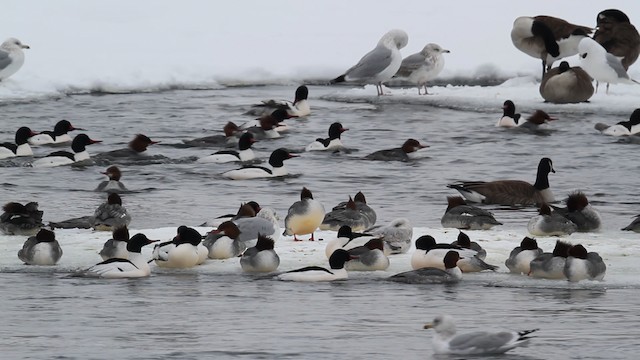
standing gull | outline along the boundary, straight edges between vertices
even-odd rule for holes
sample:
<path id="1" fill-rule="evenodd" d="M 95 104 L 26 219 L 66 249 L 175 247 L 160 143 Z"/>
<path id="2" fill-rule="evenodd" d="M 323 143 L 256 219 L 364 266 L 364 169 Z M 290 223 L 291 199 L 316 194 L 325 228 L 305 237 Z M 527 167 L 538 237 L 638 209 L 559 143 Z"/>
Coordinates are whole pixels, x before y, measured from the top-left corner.
<path id="1" fill-rule="evenodd" d="M 427 86 L 427 82 L 436 78 L 442 70 L 444 66 L 444 60 L 443 53 L 449 53 L 450 51 L 443 48 L 437 44 L 429 43 L 419 52 L 411 55 L 403 59 L 400 68 L 395 76 L 405 78 L 409 81 L 415 83 L 418 88 L 418 94 L 421 95 L 421 88 L 424 87 L 424 94 L 428 95 Z"/>
<path id="2" fill-rule="evenodd" d="M 580 41 L 578 48 L 581 66 L 590 76 L 596 80 L 596 93 L 599 82 L 607 82 L 606 92 L 608 95 L 609 83 L 626 83 L 628 84 L 638 83 L 630 78 L 628 74 L 619 58 L 606 51 L 601 45 L 591 38 L 585 38 Z"/>
<path id="3" fill-rule="evenodd" d="M 399 50 L 405 47 L 408 42 L 408 34 L 402 30 L 394 29 L 385 34 L 379 41 L 376 47 L 371 51 L 362 57 L 358 63 L 349 69 L 342 75 L 330 81 L 330 83 L 350 82 L 353 81 L 376 85 L 377 93 L 378 96 L 383 95 L 382 83 L 391 79 L 399 69 L 402 62 L 402 56 Z"/>
<path id="4" fill-rule="evenodd" d="M 29 49 L 29 46 L 21 43 L 20 40 L 13 38 L 9 38 L 0 45 L 0 82 L 5 79 L 6 79 L 18 71 L 22 66 L 24 62 L 24 54 L 22 49 Z"/>

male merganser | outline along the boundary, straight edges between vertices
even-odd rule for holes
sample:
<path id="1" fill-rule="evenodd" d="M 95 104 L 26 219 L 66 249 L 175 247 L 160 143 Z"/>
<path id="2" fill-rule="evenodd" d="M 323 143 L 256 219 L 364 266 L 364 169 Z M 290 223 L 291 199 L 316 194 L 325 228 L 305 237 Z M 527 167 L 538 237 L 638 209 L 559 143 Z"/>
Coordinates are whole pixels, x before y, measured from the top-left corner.
<path id="1" fill-rule="evenodd" d="M 15 235 L 32 236 L 37 234 L 43 225 L 42 221 L 43 211 L 38 210 L 38 202 L 30 202 L 25 205 L 15 202 L 8 202 L 3 207 L 3 213 L 0 217 L 0 231 L 7 235 Z"/>
<path id="2" fill-rule="evenodd" d="M 180 226 L 177 230 L 177 235 L 170 241 L 158 244 L 154 247 L 153 254 L 153 259 L 157 266 L 169 268 L 188 268 L 193 267 L 199 264 L 201 260 L 201 252 L 197 249 L 202 240 L 202 235 L 195 229 L 185 226 Z"/>
<path id="3" fill-rule="evenodd" d="M 222 174 L 222 176 L 233 180 L 244 180 L 260 178 L 264 178 L 279 177 L 288 175 L 288 171 L 284 166 L 284 161 L 297 156 L 288 152 L 287 150 L 281 148 L 272 152 L 269 159 L 269 163 L 272 167 L 271 169 L 264 167 L 251 165 L 242 167 L 243 168 L 228 171 Z"/>
<path id="4" fill-rule="evenodd" d="M 521 241 L 520 246 L 514 248 L 505 262 L 505 264 L 511 273 L 523 274 L 527 275 L 530 271 L 530 264 L 532 260 L 543 254 L 543 250 L 538 247 L 537 241 L 533 238 L 526 237 Z"/>
<path id="5" fill-rule="evenodd" d="M 492 213 L 483 209 L 467 204 L 465 200 L 460 196 L 447 196 L 448 205 L 441 219 L 441 225 L 444 227 L 473 230 L 487 230 L 496 225 L 503 225 L 495 219 Z"/>
<path id="6" fill-rule="evenodd" d="M 16 131 L 15 138 L 15 144 L 6 142 L 0 144 L 0 159 L 2 159 L 19 156 L 32 156 L 33 152 L 28 142 L 30 138 L 37 134 L 27 127 L 21 127 Z"/>
<path id="7" fill-rule="evenodd" d="M 541 125 L 557 119 L 557 118 L 550 116 L 545 112 L 541 110 L 537 110 L 528 118 L 524 120 L 519 113 L 515 113 L 515 104 L 510 100 L 506 100 L 503 105 L 503 116 L 498 121 L 495 126 L 497 127 L 516 128 L 525 128 L 528 130 L 535 132 L 538 128 Z"/>
<path id="8" fill-rule="evenodd" d="M 362 246 L 374 237 L 372 235 L 363 233 L 353 232 L 351 228 L 347 225 L 343 225 L 337 232 L 336 238 L 328 241 L 325 247 L 325 254 L 328 259 L 337 249 L 341 249 L 348 250 L 355 247 Z"/>
<path id="9" fill-rule="evenodd" d="M 274 240 L 267 236 L 260 235 L 255 246 L 247 249 L 242 255 L 240 259 L 240 264 L 244 272 L 255 273 L 273 272 L 277 269 L 280 263 L 279 257 L 274 249 Z"/>
<path id="10" fill-rule="evenodd" d="M 348 128 L 344 128 L 341 123 L 335 122 L 330 125 L 328 132 L 328 138 L 318 138 L 313 142 L 306 146 L 305 151 L 336 151 L 345 147 L 341 141 L 341 134 L 346 131 L 348 131 Z"/>
<path id="11" fill-rule="evenodd" d="M 314 282 L 341 280 L 349 278 L 345 265 L 351 258 L 350 254 L 345 249 L 338 249 L 329 257 L 330 270 L 322 267 L 312 266 L 302 268 L 290 271 L 277 275 L 277 279 L 287 281 Z"/>
<path id="12" fill-rule="evenodd" d="M 103 174 L 108 176 L 109 180 L 101 182 L 94 191 L 101 192 L 116 193 L 127 192 L 128 190 L 120 180 L 121 176 L 121 170 L 116 166 L 109 166 Z"/>
<path id="13" fill-rule="evenodd" d="M 52 167 L 71 164 L 89 160 L 90 156 L 85 147 L 89 145 L 102 142 L 101 140 L 94 140 L 85 134 L 79 134 L 73 139 L 71 147 L 73 151 L 73 153 L 65 151 L 58 151 L 50 154 L 42 158 L 40 158 L 32 162 L 32 167 Z"/>
<path id="14" fill-rule="evenodd" d="M 633 111 L 628 121 L 619 122 L 616 124 L 611 126 L 601 123 L 597 123 L 594 128 L 604 134 L 614 136 L 623 136 L 632 135 L 640 133 L 640 108 Z"/>
<path id="15" fill-rule="evenodd" d="M 121 226 L 113 229 L 112 235 L 112 239 L 107 240 L 104 244 L 102 249 L 99 253 L 103 260 L 107 260 L 113 258 L 128 259 L 129 254 L 127 250 L 127 244 L 129 240 L 129 234 L 127 226 Z"/>
<path id="16" fill-rule="evenodd" d="M 42 131 L 37 135 L 29 138 L 29 143 L 32 145 L 64 145 L 72 141 L 71 137 L 68 134 L 69 131 L 78 130 L 83 130 L 85 129 L 75 127 L 67 120 L 61 120 L 56 123 L 53 131 Z"/>
<path id="17" fill-rule="evenodd" d="M 390 264 L 389 259 L 384 253 L 384 242 L 382 238 L 375 238 L 370 240 L 363 246 L 356 247 L 348 250 L 348 252 L 352 258 L 349 262 L 346 263 L 345 268 L 349 271 L 369 271 L 386 270 Z"/>
<path id="18" fill-rule="evenodd" d="M 418 284 L 445 283 L 454 283 L 460 281 L 462 278 L 462 272 L 457 265 L 461 257 L 457 251 L 449 250 L 442 259 L 443 267 L 425 267 L 396 274 L 388 278 L 388 280 L 405 283 Z"/>
<path id="19" fill-rule="evenodd" d="M 411 265 L 413 269 L 417 269 L 425 267 L 431 267 L 440 268 L 444 270 L 443 265 L 443 258 L 450 250 L 460 253 L 460 259 L 457 264 L 463 272 L 477 272 L 487 270 L 496 271 L 498 267 L 486 263 L 477 256 L 477 251 L 447 244 L 441 243 L 438 244 L 432 236 L 428 235 L 423 235 L 415 241 L 416 249 L 411 259 Z"/>
<path id="20" fill-rule="evenodd" d="M 256 141 L 253 134 L 249 132 L 247 132 L 242 135 L 238 141 L 238 151 L 232 150 L 220 150 L 210 155 L 198 159 L 197 162 L 206 163 L 215 163 L 240 162 L 244 162 L 251 161 L 256 159 L 255 155 L 251 147 Z"/>
<path id="21" fill-rule="evenodd" d="M 30 47 L 19 40 L 12 37 L 4 41 L 0 46 L 0 81 L 4 80 L 16 73 L 23 65 L 25 57 L 23 49 L 29 49 Z"/>
<path id="22" fill-rule="evenodd" d="M 311 191 L 304 187 L 302 188 L 300 200 L 295 202 L 289 207 L 287 216 L 285 218 L 285 230 L 284 235 L 294 235 L 294 241 L 300 241 L 297 237 L 297 235 L 302 235 L 311 234 L 310 241 L 314 241 L 314 233 L 322 222 L 324 218 L 325 214 L 324 206 L 318 201 L 314 199 Z"/>
<path id="23" fill-rule="evenodd" d="M 428 145 L 422 145 L 418 140 L 412 139 L 407 139 L 401 147 L 397 148 L 382 150 L 377 151 L 366 156 L 365 155 L 365 159 L 371 160 L 388 161 L 408 161 L 414 159 L 418 157 L 418 150 L 429 147 Z"/>
<path id="24" fill-rule="evenodd" d="M 62 250 L 58 242 L 55 238 L 55 232 L 45 229 L 41 229 L 36 235 L 28 238 L 23 245 L 22 249 L 18 251 L 18 258 L 28 265 L 55 265 L 60 259 L 63 254 Z"/>
<path id="25" fill-rule="evenodd" d="M 311 111 L 308 101 L 308 89 L 306 85 L 301 85 L 296 89 L 294 101 L 293 102 L 285 100 L 268 100 L 262 101 L 262 103 L 257 105 L 253 105 L 253 109 L 245 114 L 259 116 L 269 114 L 277 109 L 284 109 L 290 117 L 301 117 L 308 116 Z"/>
<path id="26" fill-rule="evenodd" d="M 558 240 L 552 253 L 544 253 L 531 260 L 530 265 L 530 270 L 528 275 L 535 278 L 556 279 L 567 279 L 563 272 L 565 265 L 571 246 L 570 244 Z"/>
<path id="27" fill-rule="evenodd" d="M 574 282 L 580 281 L 585 279 L 592 280 L 601 280 L 604 278 L 606 271 L 606 265 L 600 255 L 595 252 L 589 252 L 581 245 L 575 245 L 570 248 L 563 272 L 569 281 Z"/>
<path id="28" fill-rule="evenodd" d="M 212 259 L 226 259 L 236 257 L 242 254 L 247 248 L 246 244 L 239 239 L 240 231 L 237 225 L 229 220 L 219 225 L 216 230 L 209 232 L 203 242 L 203 244 L 208 250 L 208 256 Z"/>
<path id="29" fill-rule="evenodd" d="M 129 254 L 127 259 L 113 258 L 106 260 L 89 268 L 79 275 L 107 278 L 131 278 L 146 277 L 150 275 L 151 271 L 146 258 L 141 255 L 143 246 L 159 241 L 148 239 L 143 233 L 138 233 L 129 239 L 126 247 Z"/>

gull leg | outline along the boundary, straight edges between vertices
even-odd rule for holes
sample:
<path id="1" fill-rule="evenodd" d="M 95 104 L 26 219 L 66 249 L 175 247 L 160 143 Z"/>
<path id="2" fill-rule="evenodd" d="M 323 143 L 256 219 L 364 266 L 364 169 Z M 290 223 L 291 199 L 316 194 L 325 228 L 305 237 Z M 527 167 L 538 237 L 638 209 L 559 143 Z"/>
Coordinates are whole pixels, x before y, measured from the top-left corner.
<path id="1" fill-rule="evenodd" d="M 608 96 L 609 84 L 610 83 L 607 83 L 606 88 L 606 93 Z"/>

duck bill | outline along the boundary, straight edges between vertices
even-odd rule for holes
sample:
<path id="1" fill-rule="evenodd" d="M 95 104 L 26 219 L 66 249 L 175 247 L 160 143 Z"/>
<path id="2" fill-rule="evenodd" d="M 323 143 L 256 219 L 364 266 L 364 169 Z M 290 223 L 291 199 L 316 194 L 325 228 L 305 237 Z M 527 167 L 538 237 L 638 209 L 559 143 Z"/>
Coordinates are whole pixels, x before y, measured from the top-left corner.
<path id="1" fill-rule="evenodd" d="M 100 143 L 103 141 L 101 140 L 96 140 L 90 139 L 90 144 Z"/>

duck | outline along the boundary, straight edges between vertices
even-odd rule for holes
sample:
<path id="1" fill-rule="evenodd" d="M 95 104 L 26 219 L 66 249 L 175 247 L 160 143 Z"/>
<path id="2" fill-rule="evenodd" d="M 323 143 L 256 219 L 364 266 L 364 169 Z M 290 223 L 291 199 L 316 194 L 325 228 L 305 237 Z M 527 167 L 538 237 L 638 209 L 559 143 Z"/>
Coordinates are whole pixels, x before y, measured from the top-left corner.
<path id="1" fill-rule="evenodd" d="M 78 134 L 73 140 L 71 146 L 73 153 L 65 151 L 60 151 L 54 152 L 42 158 L 37 159 L 31 163 L 33 167 L 53 167 L 83 162 L 90 160 L 90 156 L 86 149 L 86 146 L 102 142 L 101 140 L 94 140 L 85 134 Z"/>
<path id="2" fill-rule="evenodd" d="M 131 221 L 131 216 L 122 204 L 122 198 L 116 193 L 110 193 L 107 198 L 107 202 L 100 205 L 95 211 L 92 220 L 92 226 L 95 230 L 108 231 L 112 231 L 114 227 L 128 226 Z"/>
<path id="3" fill-rule="evenodd" d="M 249 201 L 249 202 L 241 204 L 239 210 L 234 214 L 226 214 L 218 216 L 213 219 L 202 224 L 199 226 L 208 227 L 216 227 L 220 224 L 225 221 L 232 221 L 240 218 L 249 217 L 255 217 L 256 215 L 261 209 L 260 205 L 255 201 Z"/>
<path id="4" fill-rule="evenodd" d="M 8 78 L 17 72 L 23 65 L 25 57 L 23 49 L 29 49 L 30 47 L 19 40 L 12 37 L 4 41 L 0 46 L 0 82 Z"/>
<path id="5" fill-rule="evenodd" d="M 238 151 L 232 150 L 220 150 L 210 155 L 198 159 L 197 162 L 202 163 L 217 163 L 240 162 L 248 162 L 256 159 L 255 155 L 251 147 L 256 141 L 253 134 L 248 132 L 242 134 L 238 142 Z"/>
<path id="6" fill-rule="evenodd" d="M 467 204 L 463 197 L 459 196 L 448 196 L 447 199 L 448 205 L 441 219 L 441 225 L 446 228 L 451 228 L 473 230 L 488 230 L 497 225 L 503 225 L 501 222 L 497 221 L 492 213 L 483 209 Z"/>
<path id="7" fill-rule="evenodd" d="M 530 334 L 540 329 L 535 329 L 519 331 L 506 331 L 494 332 L 478 331 L 470 333 L 460 334 L 456 334 L 456 329 L 454 321 L 452 317 L 448 315 L 438 315 L 432 322 L 424 325 L 424 329 L 434 329 L 435 333 L 433 337 L 433 346 L 435 354 L 442 354 L 463 355 L 466 357 L 476 355 L 490 355 L 501 354 L 520 346 L 527 346 L 531 338 Z"/>
<path id="8" fill-rule="evenodd" d="M 120 180 L 122 175 L 121 170 L 116 166 L 109 166 L 102 174 L 107 176 L 109 180 L 101 181 L 98 186 L 93 190 L 97 192 L 118 193 L 128 192 L 128 190 L 125 186 Z"/>
<path id="9" fill-rule="evenodd" d="M 260 104 L 254 105 L 252 109 L 245 114 L 250 115 L 257 115 L 259 116 L 267 114 L 277 109 L 285 109 L 290 117 L 305 117 L 311 114 L 311 108 L 308 100 L 309 90 L 306 85 L 301 85 L 296 88 L 294 102 L 283 100 L 265 100 Z"/>
<path id="10" fill-rule="evenodd" d="M 555 61 L 563 58 L 572 56 L 578 53 L 578 45 L 581 40 L 588 37 L 594 30 L 590 27 L 572 24 L 562 19 L 549 16 L 540 15 L 535 17 L 526 16 L 522 16 L 515 19 L 511 33 L 511 40 L 515 47 L 526 54 L 542 61 L 542 75 L 549 70 Z"/>
<path id="11" fill-rule="evenodd" d="M 505 265 L 511 273 L 524 274 L 526 275 L 530 273 L 530 264 L 532 260 L 543 254 L 543 250 L 539 248 L 536 239 L 529 237 L 524 237 L 519 246 L 515 247 L 510 253 L 509 258 L 505 261 Z"/>
<path id="12" fill-rule="evenodd" d="M 55 238 L 55 234 L 53 231 L 46 229 L 41 229 L 36 235 L 28 238 L 23 245 L 22 249 L 18 250 L 18 258 L 26 264 L 29 265 L 34 265 L 49 266 L 56 265 L 62 256 L 63 252 L 58 242 Z"/>
<path id="13" fill-rule="evenodd" d="M 519 180 L 500 180 L 487 182 L 481 181 L 461 182 L 447 185 L 447 187 L 457 190 L 466 200 L 478 203 L 508 205 L 512 206 L 517 205 L 532 205 L 546 203 L 550 203 L 554 201 L 554 197 L 549 186 L 548 173 L 555 173 L 554 167 L 551 159 L 546 157 L 541 159 L 538 165 L 536 180 L 533 185 L 527 182 Z"/>
<path id="14" fill-rule="evenodd" d="M 16 131 L 15 138 L 15 144 L 6 142 L 4 143 L 0 143 L 0 159 L 15 157 L 33 156 L 33 152 L 29 144 L 28 140 L 32 137 L 38 133 L 32 131 L 29 127 L 21 127 Z"/>
<path id="15" fill-rule="evenodd" d="M 425 267 L 396 274 L 388 278 L 388 280 L 402 283 L 421 284 L 444 283 L 458 283 L 462 278 L 462 272 L 457 265 L 460 259 L 459 253 L 455 251 L 448 251 L 443 258 L 443 268 L 437 267 Z"/>
<path id="16" fill-rule="evenodd" d="M 353 231 L 361 231 L 373 227 L 377 219 L 376 211 L 367 205 L 366 199 L 363 193 L 360 191 L 354 195 L 353 200 L 350 196 L 348 201 L 340 203 L 332 208 L 332 211 L 326 214 L 320 227 L 320 230 L 331 230 L 336 231 L 343 225 L 349 225 Z"/>
<path id="17" fill-rule="evenodd" d="M 568 256 L 571 244 L 558 240 L 552 253 L 543 253 L 534 258 L 530 263 L 530 270 L 528 274 L 529 276 L 534 278 L 555 279 L 566 279 L 564 272 L 565 263 Z"/>
<path id="18" fill-rule="evenodd" d="M 345 267 L 346 263 L 352 259 L 350 255 L 345 249 L 338 249 L 330 256 L 329 261 L 330 269 L 317 266 L 311 266 L 285 272 L 276 276 L 277 280 L 287 281 L 310 282 L 324 282 L 329 281 L 344 280 L 348 278 L 348 273 Z"/>
<path id="19" fill-rule="evenodd" d="M 243 253 L 247 248 L 246 244 L 239 239 L 241 232 L 237 225 L 231 221 L 225 221 L 218 226 L 216 230 L 209 232 L 203 242 L 203 244 L 208 250 L 208 256 L 212 259 L 227 259 L 237 257 Z"/>
<path id="20" fill-rule="evenodd" d="M 419 268 L 430 267 L 440 268 L 444 270 L 443 265 L 443 257 L 450 251 L 455 251 L 459 253 L 461 259 L 456 263 L 462 272 L 477 272 L 485 270 L 496 271 L 498 267 L 486 263 L 477 256 L 478 252 L 470 249 L 465 249 L 461 247 L 442 243 L 436 243 L 435 239 L 429 235 L 423 235 L 415 241 L 416 250 L 411 258 L 411 265 L 414 270 Z"/>
<path id="21" fill-rule="evenodd" d="M 592 84 L 592 80 L 588 73 L 579 66 L 571 67 L 567 61 L 562 61 L 559 66 L 546 72 L 542 79 L 539 89 L 540 94 L 546 102 L 558 104 L 577 103 L 586 102 L 594 95 L 594 88 Z"/>
<path id="22" fill-rule="evenodd" d="M 0 216 L 0 231 L 6 235 L 34 236 L 40 231 L 44 224 L 42 223 L 43 211 L 39 210 L 37 202 L 29 202 L 24 205 L 17 202 L 8 202 L 3 207 L 3 212 Z"/>
<path id="23" fill-rule="evenodd" d="M 533 131 L 537 130 L 539 126 L 557 118 L 552 117 L 542 110 L 537 110 L 524 122 L 520 113 L 515 113 L 515 104 L 510 100 L 506 100 L 503 105 L 503 115 L 496 124 L 496 127 L 515 128 L 522 128 Z"/>
<path id="24" fill-rule="evenodd" d="M 419 156 L 418 151 L 425 148 L 427 148 L 430 146 L 421 144 L 418 140 L 414 139 L 407 139 L 400 148 L 395 148 L 391 149 L 381 150 L 374 152 L 365 156 L 365 159 L 369 160 L 388 161 L 409 161 L 415 159 Z"/>
<path id="25" fill-rule="evenodd" d="M 128 259 L 129 252 L 127 250 L 127 244 L 129 240 L 129 232 L 127 226 L 115 227 L 112 232 L 112 239 L 107 240 L 104 244 L 99 254 L 103 260 L 107 260 L 113 258 Z"/>
<path id="26" fill-rule="evenodd" d="M 611 126 L 602 123 L 598 123 L 595 125 L 595 129 L 606 135 L 617 136 L 623 136 L 634 135 L 640 133 L 640 108 L 636 108 L 632 113 L 628 121 L 623 121 Z"/>
<path id="27" fill-rule="evenodd" d="M 301 241 L 296 237 L 299 235 L 311 234 L 310 241 L 314 241 L 314 232 L 318 229 L 324 218 L 325 214 L 325 209 L 321 202 L 314 199 L 310 190 L 305 187 L 301 190 L 301 199 L 295 202 L 289 207 L 287 215 L 285 218 L 285 228 L 284 235 L 294 235 L 294 241 Z"/>
<path id="28" fill-rule="evenodd" d="M 357 64 L 348 69 L 345 73 L 330 81 L 331 84 L 346 82 L 357 82 L 376 85 L 377 96 L 384 95 L 382 84 L 392 78 L 400 68 L 402 61 L 402 56 L 399 50 L 406 46 L 408 42 L 408 35 L 404 30 L 394 29 L 382 36 L 375 48 L 363 56 Z"/>
<path id="29" fill-rule="evenodd" d="M 307 145 L 305 149 L 307 151 L 338 151 L 344 148 L 341 138 L 342 133 L 349 130 L 348 128 L 344 128 L 340 122 L 335 122 L 330 125 L 328 132 L 328 138 L 318 138 L 313 142 Z"/>
<path id="30" fill-rule="evenodd" d="M 419 52 L 408 56 L 402 60 L 399 70 L 394 77 L 404 78 L 408 81 L 416 84 L 418 91 L 418 95 L 422 95 L 421 88 L 424 88 L 424 95 L 428 95 L 427 86 L 427 82 L 436 78 L 443 69 L 445 61 L 443 55 L 445 53 L 450 53 L 450 51 L 442 48 L 439 44 L 429 43 Z"/>
<path id="31" fill-rule="evenodd" d="M 242 129 L 236 124 L 230 121 L 225 124 L 222 130 L 224 135 L 219 134 L 208 136 L 198 138 L 189 140 L 182 140 L 184 146 L 191 147 L 212 147 L 217 146 L 232 147 L 236 147 L 239 139 L 238 134 L 242 133 Z"/>
<path id="32" fill-rule="evenodd" d="M 277 215 L 274 209 L 267 207 L 265 207 L 260 209 L 256 215 L 252 217 L 242 217 L 231 220 L 236 224 L 240 231 L 239 240 L 243 242 L 248 247 L 254 247 L 260 235 L 268 236 L 275 241 L 280 237 L 280 228 Z"/>
<path id="33" fill-rule="evenodd" d="M 76 128 L 67 120 L 64 119 L 57 122 L 54 127 L 54 131 L 43 131 L 36 135 L 29 138 L 29 143 L 34 146 L 45 145 L 65 145 L 73 141 L 72 140 L 68 132 L 76 130 L 86 130 L 82 128 Z"/>
<path id="34" fill-rule="evenodd" d="M 405 218 L 395 218 L 386 225 L 382 225 L 366 228 L 365 233 L 370 234 L 375 237 L 379 237 L 384 240 L 385 248 L 385 253 L 392 254 L 404 254 L 410 249 L 413 232 L 413 227 L 410 221 Z"/>
<path id="35" fill-rule="evenodd" d="M 640 233 L 640 215 L 636 215 L 635 217 L 634 215 L 634 220 L 627 226 L 621 229 L 621 230 L 626 231 L 631 231 Z"/>
<path id="36" fill-rule="evenodd" d="M 128 144 L 128 148 L 114 150 L 98 154 L 96 158 L 107 160 L 119 160 L 125 158 L 130 159 L 144 159 L 143 153 L 146 152 L 149 146 L 160 142 L 155 141 L 143 134 L 137 134 Z"/>
<path id="37" fill-rule="evenodd" d="M 384 253 L 384 242 L 382 238 L 373 238 L 366 243 L 365 245 L 349 249 L 348 252 L 352 259 L 346 263 L 345 268 L 349 271 L 369 271 L 386 270 L 390 264 L 389 258 Z"/>
<path id="38" fill-rule="evenodd" d="M 260 235 L 255 246 L 247 249 L 242 255 L 240 259 L 240 264 L 243 271 L 249 273 L 267 273 L 276 271 L 280 263 L 280 259 L 274 248 L 274 240 L 267 236 Z"/>
<path id="39" fill-rule="evenodd" d="M 328 241 L 325 247 L 325 254 L 328 260 L 336 249 L 341 249 L 348 250 L 356 247 L 363 246 L 370 240 L 374 237 L 370 234 L 354 232 L 349 225 L 342 225 L 338 231 L 336 237 Z M 385 253 L 386 256 L 390 253 Z"/>
<path id="40" fill-rule="evenodd" d="M 589 38 L 583 38 L 579 44 L 579 51 L 580 65 L 596 82 L 596 87 L 595 92 L 597 92 L 599 82 L 607 82 L 606 93 L 608 95 L 609 85 L 618 83 L 629 84 L 636 84 L 637 82 L 631 78 L 622 64 L 621 59 L 607 52 L 605 48 L 593 39 Z"/>
<path id="41" fill-rule="evenodd" d="M 281 133 L 289 129 L 284 125 L 283 121 L 290 118 L 287 112 L 282 109 L 277 109 L 270 114 L 259 118 L 256 122 L 252 121 L 245 124 L 240 127 L 253 134 L 256 140 L 271 139 L 281 138 Z"/>
<path id="42" fill-rule="evenodd" d="M 536 216 L 532 217 L 528 223 L 527 228 L 530 234 L 536 236 L 560 236 L 569 235 L 577 231 L 577 226 L 562 215 L 555 211 L 552 212 L 548 204 L 542 204 Z"/>
<path id="43" fill-rule="evenodd" d="M 291 153 L 282 147 L 272 152 L 268 161 L 271 169 L 265 167 L 252 165 L 248 165 L 241 168 L 228 171 L 222 174 L 223 177 L 233 180 L 244 180 L 264 178 L 282 177 L 288 175 L 288 171 L 283 164 L 285 160 L 297 157 L 297 155 Z"/>
<path id="44" fill-rule="evenodd" d="M 79 275 L 86 276 L 108 278 L 137 278 L 150 276 L 151 272 L 148 262 L 142 254 L 142 247 L 160 241 L 158 240 L 150 240 L 143 233 L 138 233 L 131 237 L 127 243 L 127 247 L 128 255 L 127 259 L 119 258 L 111 258 L 95 265 L 86 270 Z"/>
<path id="45" fill-rule="evenodd" d="M 596 21 L 597 22 L 596 31 L 593 36 L 594 40 L 604 47 L 607 52 L 617 57 L 621 58 L 621 63 L 626 71 L 637 59 L 640 53 L 640 35 L 634 25 L 631 24 L 628 15 L 617 9 L 607 9 L 598 13 Z"/>
<path id="46" fill-rule="evenodd" d="M 606 265 L 601 256 L 595 252 L 588 252 L 582 245 L 578 244 L 571 247 L 568 254 L 563 271 L 566 278 L 571 282 L 576 282 L 587 279 L 600 281 L 604 278 L 606 271 Z"/>
<path id="47" fill-rule="evenodd" d="M 568 196 L 566 200 L 566 208 L 561 208 L 554 206 L 555 211 L 575 224 L 578 232 L 590 232 L 599 230 L 602 222 L 600 214 L 592 207 L 584 193 L 580 191 L 575 191 Z"/>
<path id="48" fill-rule="evenodd" d="M 154 248 L 153 253 L 153 259 L 158 266 L 168 268 L 190 268 L 198 265 L 201 261 L 201 252 L 198 248 L 202 240 L 202 235 L 195 229 L 182 225 L 177 228 L 177 235 L 170 241 L 157 244 Z"/>
<path id="49" fill-rule="evenodd" d="M 465 233 L 460 230 L 457 239 L 457 240 L 451 243 L 452 246 L 456 246 L 467 249 L 470 249 L 477 252 L 475 256 L 481 259 L 481 260 L 485 260 L 487 254 L 485 249 L 483 249 L 481 245 L 474 241 L 471 241 L 470 237 Z"/>

